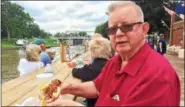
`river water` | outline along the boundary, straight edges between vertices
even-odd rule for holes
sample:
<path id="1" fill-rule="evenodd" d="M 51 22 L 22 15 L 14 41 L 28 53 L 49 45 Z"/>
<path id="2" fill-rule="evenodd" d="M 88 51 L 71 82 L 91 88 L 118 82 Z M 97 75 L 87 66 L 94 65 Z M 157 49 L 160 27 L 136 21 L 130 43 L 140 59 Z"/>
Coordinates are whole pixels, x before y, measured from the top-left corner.
<path id="1" fill-rule="evenodd" d="M 6 82 L 12 79 L 19 77 L 19 73 L 17 69 L 18 64 L 20 59 L 20 50 L 18 49 L 5 49 L 1 50 L 1 69 L 2 79 L 2 83 Z M 78 54 L 80 54 L 84 53 L 85 48 L 82 46 L 71 46 L 69 50 L 70 50 L 70 56 L 73 57 Z M 55 58 L 56 56 L 56 60 L 60 60 L 60 55 L 59 57 L 60 52 L 60 48 L 59 47 L 53 48 L 55 47 L 51 48 L 52 49 L 54 49 L 56 53 Z"/>
<path id="2" fill-rule="evenodd" d="M 16 49 L 9 49 L 7 50 L 1 50 L 1 67 L 2 83 L 3 83 L 15 78 L 19 77 L 19 74 L 17 70 L 17 66 L 19 62 L 19 58 L 20 60 L 18 52 L 20 50 Z"/>

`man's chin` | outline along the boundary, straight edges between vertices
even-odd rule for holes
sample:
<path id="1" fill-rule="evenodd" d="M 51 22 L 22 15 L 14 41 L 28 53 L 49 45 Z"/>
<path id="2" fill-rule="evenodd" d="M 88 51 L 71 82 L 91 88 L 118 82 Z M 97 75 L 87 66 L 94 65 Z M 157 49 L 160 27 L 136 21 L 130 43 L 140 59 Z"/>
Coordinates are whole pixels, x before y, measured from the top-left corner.
<path id="1" fill-rule="evenodd" d="M 118 51 L 117 52 L 120 54 L 129 53 L 130 49 L 131 48 L 120 48 L 116 50 Z"/>

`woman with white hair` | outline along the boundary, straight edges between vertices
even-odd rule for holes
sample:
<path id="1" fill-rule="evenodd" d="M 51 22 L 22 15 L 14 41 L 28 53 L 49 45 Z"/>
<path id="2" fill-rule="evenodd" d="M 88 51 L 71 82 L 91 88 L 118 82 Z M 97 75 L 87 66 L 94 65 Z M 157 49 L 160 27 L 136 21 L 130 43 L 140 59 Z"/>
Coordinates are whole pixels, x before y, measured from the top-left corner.
<path id="1" fill-rule="evenodd" d="M 44 66 L 44 64 L 38 60 L 40 60 L 39 56 L 40 57 L 41 50 L 40 46 L 33 44 L 31 44 L 27 46 L 26 49 L 26 57 L 21 59 L 20 58 L 19 64 L 17 68 L 20 73 L 20 76 L 24 75 L 31 72 Z"/>
<path id="2" fill-rule="evenodd" d="M 81 68 L 73 68 L 72 73 L 73 76 L 80 79 L 84 82 L 86 81 L 90 81 L 96 78 L 101 71 L 101 70 L 108 60 L 110 59 L 111 55 L 111 50 L 110 41 L 107 39 L 102 37 L 98 38 L 100 37 L 96 38 L 93 38 L 89 43 L 89 49 L 91 56 L 92 60 L 93 58 L 92 64 L 91 62 L 88 66 L 87 64 L 85 65 Z M 94 103 L 95 105 L 97 99 L 95 98 L 91 99 L 93 98 L 89 98 L 85 101 L 87 101 L 87 106 L 94 106 Z M 73 67 L 75 67 L 74 65 Z"/>

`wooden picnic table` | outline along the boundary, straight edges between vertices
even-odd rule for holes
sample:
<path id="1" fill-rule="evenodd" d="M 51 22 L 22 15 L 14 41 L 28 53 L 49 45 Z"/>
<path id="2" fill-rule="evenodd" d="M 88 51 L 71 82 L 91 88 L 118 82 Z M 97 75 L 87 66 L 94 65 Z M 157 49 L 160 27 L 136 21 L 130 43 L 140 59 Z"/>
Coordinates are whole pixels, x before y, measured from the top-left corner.
<path id="1" fill-rule="evenodd" d="M 44 68 L 41 68 L 41 69 L 34 71 L 25 75 L 9 81 L 3 84 L 2 87 L 2 106 L 15 106 L 16 104 L 20 104 L 26 99 L 30 97 L 38 97 L 40 91 L 38 85 L 38 81 L 36 77 L 36 73 L 37 74 L 44 72 Z M 72 73 L 72 68 L 68 67 L 66 62 L 62 63 L 60 61 L 53 63 L 51 66 L 54 72 L 53 80 L 54 79 L 58 79 L 64 82 L 74 83 L 78 83 L 81 82 L 80 80 L 73 77 L 71 71 Z M 72 95 L 67 94 L 62 96 L 65 98 L 72 99 L 72 101 L 75 97 L 76 96 Z M 85 56 L 83 59 L 87 61 L 87 57 L 88 57 L 87 55 L 85 59 Z"/>

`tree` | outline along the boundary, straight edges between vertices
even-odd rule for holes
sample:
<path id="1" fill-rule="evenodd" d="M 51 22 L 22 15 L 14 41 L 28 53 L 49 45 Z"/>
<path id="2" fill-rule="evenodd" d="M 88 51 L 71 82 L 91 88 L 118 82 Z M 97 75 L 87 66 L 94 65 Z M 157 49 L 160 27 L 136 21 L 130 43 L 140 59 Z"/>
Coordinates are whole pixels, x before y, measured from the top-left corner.
<path id="1" fill-rule="evenodd" d="M 62 36 L 59 32 L 55 34 L 54 37 L 61 37 Z"/>
<path id="2" fill-rule="evenodd" d="M 170 15 L 164 10 L 163 6 L 165 6 L 173 10 L 174 10 L 175 6 L 176 6 L 177 2 L 171 2 L 176 0 L 168 1 L 170 0 L 131 0 L 136 2 L 136 4 L 140 5 L 144 13 L 144 20 L 148 22 L 149 22 L 150 26 L 149 34 L 150 33 L 154 32 L 158 32 L 165 33 L 163 32 L 168 31 L 168 28 L 161 23 L 162 19 L 167 25 L 168 26 L 170 26 Z M 95 33 L 99 33 L 103 35 L 106 38 L 108 38 L 107 30 L 106 30 L 108 27 L 108 23 L 106 20 L 106 22 L 101 24 L 96 27 L 95 32 Z"/>
<path id="3" fill-rule="evenodd" d="M 131 0 L 136 2 L 136 4 L 140 5 L 144 13 L 144 20 L 148 22 L 149 22 L 150 26 L 150 30 L 149 33 L 156 32 L 163 32 L 168 31 L 168 28 L 162 25 L 164 24 L 161 23 L 162 19 L 169 27 L 170 25 L 170 15 L 165 11 L 163 6 L 165 6 L 173 10 L 174 10 L 175 6 L 176 6 L 177 2 L 172 2 L 168 0 L 142 0 L 144 1 Z"/>
<path id="4" fill-rule="evenodd" d="M 40 29 L 38 25 L 39 24 L 33 23 L 30 25 L 29 31 L 29 35 L 31 35 L 31 37 L 40 37 L 41 35 Z"/>
<path id="5" fill-rule="evenodd" d="M 7 21 L 8 17 L 8 13 L 10 2 L 5 0 L 2 0 L 1 3 L 1 31 L 7 32 L 6 33 L 8 37 L 9 40 L 10 36 L 10 35 L 8 31 L 9 31 L 8 26 L 8 19 Z"/>
<path id="6" fill-rule="evenodd" d="M 83 31 L 81 31 L 78 33 L 80 37 L 81 35 L 83 37 L 87 35 L 87 32 Z"/>
<path id="7" fill-rule="evenodd" d="M 24 12 L 24 8 L 23 8 L 20 6 L 14 3 L 12 3 L 8 1 L 3 1 L 1 2 L 2 10 L 2 20 L 3 24 L 2 25 L 2 29 L 7 31 L 8 33 L 8 39 L 18 37 L 23 37 L 21 36 L 26 35 L 28 29 L 27 28 L 28 24 L 32 23 L 33 22 L 33 18 L 31 18 L 29 14 Z"/>
<path id="8" fill-rule="evenodd" d="M 99 33 L 104 37 L 108 39 L 109 39 L 107 31 L 108 25 L 108 21 L 105 22 L 97 26 L 95 30 L 95 33 Z"/>
<path id="9" fill-rule="evenodd" d="M 23 38 L 27 37 L 28 38 L 35 37 L 39 37 L 46 38 L 52 34 L 48 33 L 41 29 L 39 27 L 35 22 L 34 24 L 34 19 L 27 13 L 23 10 L 25 9 L 19 5 L 15 3 L 11 3 L 10 1 L 4 0 L 2 1 L 1 2 L 1 11 L 2 15 L 1 22 L 1 31 L 6 32 L 7 32 L 8 37 L 7 35 L 8 41 L 11 38 Z M 5 34 L 7 33 L 2 33 Z M 3 35 L 2 37 L 4 37 Z"/>

